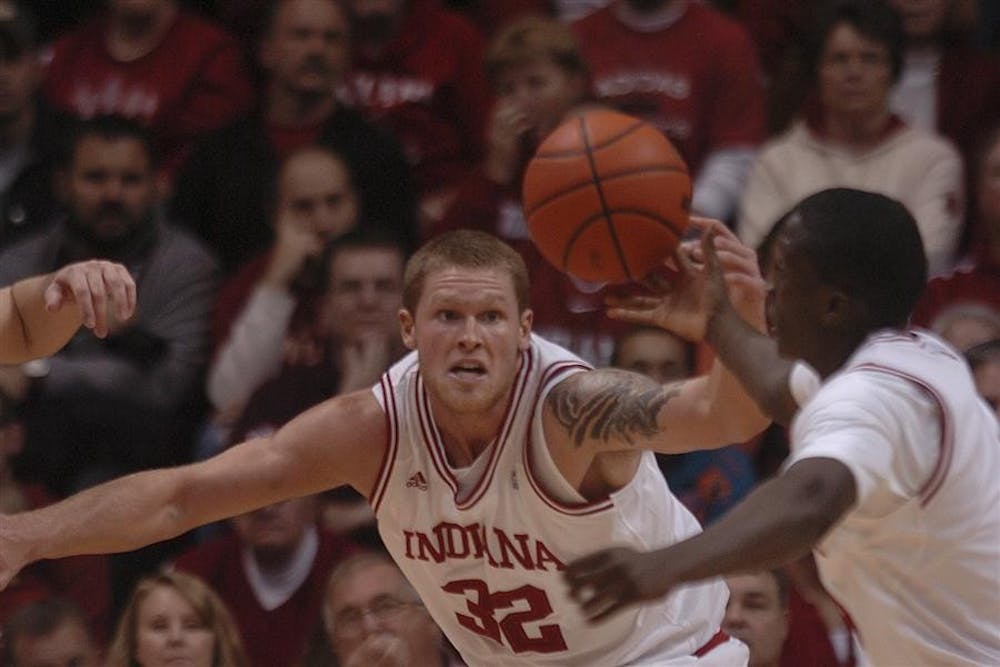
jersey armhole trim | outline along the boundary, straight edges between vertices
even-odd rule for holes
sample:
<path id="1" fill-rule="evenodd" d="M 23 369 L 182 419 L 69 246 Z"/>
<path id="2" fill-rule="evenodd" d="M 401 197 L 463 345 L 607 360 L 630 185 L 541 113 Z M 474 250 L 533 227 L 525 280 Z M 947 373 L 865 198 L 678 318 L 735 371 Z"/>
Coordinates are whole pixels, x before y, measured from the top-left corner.
<path id="1" fill-rule="evenodd" d="M 930 474 L 918 491 L 921 507 L 926 507 L 940 489 L 944 482 L 950 469 L 954 451 L 954 428 L 944 401 L 936 390 L 919 378 L 896 369 L 873 363 L 867 363 L 854 367 L 860 370 L 867 370 L 884 373 L 910 382 L 916 385 L 936 402 L 940 416 L 940 423 L 941 429 L 938 458 Z"/>
<path id="2" fill-rule="evenodd" d="M 377 515 L 388 484 L 397 455 L 399 434 L 398 423 L 398 415 L 396 398 L 388 372 L 383 374 L 380 380 L 380 388 L 382 395 L 386 426 L 387 440 L 378 476 L 370 500 L 373 512 Z"/>

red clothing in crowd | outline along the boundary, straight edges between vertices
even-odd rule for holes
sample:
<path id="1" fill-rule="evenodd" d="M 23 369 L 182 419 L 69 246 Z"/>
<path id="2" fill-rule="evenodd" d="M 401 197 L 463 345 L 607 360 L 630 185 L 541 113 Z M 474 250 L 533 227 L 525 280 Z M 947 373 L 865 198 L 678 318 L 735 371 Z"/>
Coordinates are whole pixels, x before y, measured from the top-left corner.
<path id="1" fill-rule="evenodd" d="M 249 584 L 243 558 L 243 546 L 234 532 L 193 548 L 180 555 L 174 564 L 177 569 L 197 575 L 209 584 L 219 595 L 233 615 L 238 626 L 251 664 L 255 667 L 285 667 L 296 664 L 305 650 L 308 641 L 321 619 L 321 608 L 327 577 L 338 562 L 356 551 L 354 544 L 334 534 L 319 529 L 319 547 L 309 575 L 289 599 L 276 608 L 269 611 L 262 607 Z"/>
<path id="2" fill-rule="evenodd" d="M 961 263 L 949 273 L 938 276 L 930 280 L 915 308 L 911 320 L 913 325 L 928 328 L 937 316 L 947 307 L 961 303 L 977 303 L 1000 311 L 1000 267 L 983 253 L 977 260 L 972 260 Z"/>
<path id="3" fill-rule="evenodd" d="M 720 12 L 690 1 L 680 17 L 667 27 L 640 31 L 626 26 L 614 13 L 614 5 L 599 10 L 572 24 L 585 58 L 592 68 L 594 91 L 599 99 L 625 112 L 642 118 L 664 131 L 685 159 L 693 177 L 697 176 L 705 158 L 713 151 L 724 148 L 751 147 L 760 143 L 765 135 L 764 95 L 755 46 L 742 26 Z"/>
<path id="4" fill-rule="evenodd" d="M 852 645 L 843 661 L 839 660 L 830 641 L 828 630 L 816 608 L 804 600 L 792 586 L 789 595 L 789 625 L 787 637 L 782 650 L 780 667 L 853 667 L 857 662 Z M 852 630 L 849 618 L 844 614 L 844 620 Z"/>
<path id="5" fill-rule="evenodd" d="M 105 40 L 109 25 L 107 18 L 99 17 L 60 38 L 53 46 L 43 85 L 44 96 L 56 107 L 84 118 L 106 114 L 117 114 L 140 120 L 152 129 L 160 144 L 164 164 L 172 173 L 184 159 L 196 138 L 229 122 L 250 108 L 253 98 L 253 90 L 244 66 L 238 42 L 221 29 L 191 13 L 180 10 L 161 42 L 152 52 L 129 62 L 117 61 L 107 50 Z"/>
<path id="6" fill-rule="evenodd" d="M 111 593 L 109 564 L 107 556 L 85 555 L 36 562 L 22 570 L 0 593 L 0 628 L 17 611 L 27 605 L 54 596 L 66 598 L 76 603 L 83 612 L 96 639 L 102 642 L 108 638 L 110 629 Z M 27 485 L 23 489 L 30 510 L 51 504 L 54 500 L 41 486 Z"/>
<path id="7" fill-rule="evenodd" d="M 396 137 L 414 170 L 419 194 L 427 194 L 454 184 L 477 163 L 480 156 L 489 97 L 483 66 L 483 38 L 465 17 L 443 9 L 434 0 L 414 0 L 395 40 L 375 57 L 355 48 L 353 72 L 348 77 L 346 94 L 365 115 Z"/>

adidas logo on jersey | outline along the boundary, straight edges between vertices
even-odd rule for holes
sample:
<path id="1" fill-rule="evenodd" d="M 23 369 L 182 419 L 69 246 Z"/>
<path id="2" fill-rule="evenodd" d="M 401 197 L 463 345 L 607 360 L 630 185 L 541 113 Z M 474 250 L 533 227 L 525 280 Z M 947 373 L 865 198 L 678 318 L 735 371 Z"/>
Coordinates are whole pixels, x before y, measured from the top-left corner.
<path id="1" fill-rule="evenodd" d="M 407 488 L 416 488 L 422 491 L 426 491 L 428 488 L 428 484 L 425 477 L 422 472 L 418 471 L 408 479 L 406 484 Z"/>

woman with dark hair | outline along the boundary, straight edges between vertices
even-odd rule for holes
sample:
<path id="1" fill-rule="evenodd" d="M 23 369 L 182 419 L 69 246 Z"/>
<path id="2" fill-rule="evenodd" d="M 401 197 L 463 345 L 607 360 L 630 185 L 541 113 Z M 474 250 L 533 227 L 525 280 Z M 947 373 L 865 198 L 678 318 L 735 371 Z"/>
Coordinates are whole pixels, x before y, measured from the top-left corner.
<path id="1" fill-rule="evenodd" d="M 901 201 L 915 216 L 933 274 L 951 268 L 962 231 L 963 174 L 961 157 L 951 144 L 929 133 L 906 125 L 890 109 L 890 92 L 902 68 L 904 33 L 899 15 L 881 0 L 834 0 L 821 6 L 810 29 L 805 61 L 814 87 L 814 95 L 797 121 L 785 133 L 765 145 L 754 164 L 744 195 L 737 229 L 743 242 L 757 248 L 780 216 L 805 197 L 831 187 L 851 187 L 879 193 Z"/>

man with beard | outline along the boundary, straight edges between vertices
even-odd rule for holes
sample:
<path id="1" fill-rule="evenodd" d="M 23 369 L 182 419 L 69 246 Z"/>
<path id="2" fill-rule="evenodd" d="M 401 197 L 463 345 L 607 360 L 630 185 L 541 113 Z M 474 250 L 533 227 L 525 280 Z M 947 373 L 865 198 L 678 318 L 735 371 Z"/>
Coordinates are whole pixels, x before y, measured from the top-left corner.
<path id="1" fill-rule="evenodd" d="M 216 291 L 216 263 L 201 245 L 163 220 L 157 212 L 156 164 L 149 134 L 137 123 L 118 117 L 100 117 L 80 123 L 56 179 L 58 196 L 68 215 L 46 232 L 23 240 L 0 254 L 0 286 L 80 260 L 99 258 L 121 263 L 134 275 L 139 306 L 134 317 L 125 323 L 109 313 L 106 337 L 78 334 L 57 354 L 29 365 L 0 368 L 5 393 L 21 401 L 26 434 L 25 448 L 15 465 L 25 478 L 45 484 L 58 496 L 111 477 L 149 467 L 182 462 L 189 456 L 190 431 L 199 416 L 202 380 L 208 354 L 209 315 Z M 155 551 L 140 557 L 112 561 L 117 597 L 125 595 L 136 572 L 160 560 Z"/>
<path id="2" fill-rule="evenodd" d="M 83 118 L 116 113 L 139 121 L 154 131 L 166 168 L 172 173 L 184 161 L 197 137 L 220 127 L 250 107 L 253 93 L 238 43 L 218 27 L 179 7 L 177 0 L 107 0 L 107 12 L 56 40 L 45 73 L 44 96 L 55 107 Z"/>
<path id="3" fill-rule="evenodd" d="M 135 278 L 140 310 L 126 323 L 110 314 L 106 338 L 78 334 L 58 353 L 29 367 L 4 368 L 6 392 L 23 401 L 28 439 L 22 467 L 60 494 L 109 476 L 180 460 L 187 454 L 178 437 L 183 415 L 200 385 L 207 354 L 208 316 L 215 291 L 216 264 L 201 246 L 158 217 L 154 158 L 147 133 L 133 122 L 115 117 L 101 117 L 82 123 L 57 177 L 57 193 L 68 214 L 50 230 L 17 243 L 0 255 L 0 285 L 7 285 L 31 275 L 46 273 L 71 262 L 102 257 L 125 265 Z"/>
<path id="4" fill-rule="evenodd" d="M 414 196 L 409 168 L 397 143 L 340 102 L 334 94 L 349 65 L 348 21 L 343 9 L 335 0 L 280 0 L 273 5 L 259 48 L 260 63 L 268 78 L 260 109 L 205 139 L 178 178 L 171 210 L 173 217 L 191 226 L 216 252 L 226 273 L 231 273 L 269 247 L 276 236 L 270 220 L 275 207 L 268 193 L 273 193 L 281 162 L 297 151 L 315 143 L 343 157 L 360 196 L 362 218 L 369 224 L 393 231 L 410 244 L 416 241 Z"/>

